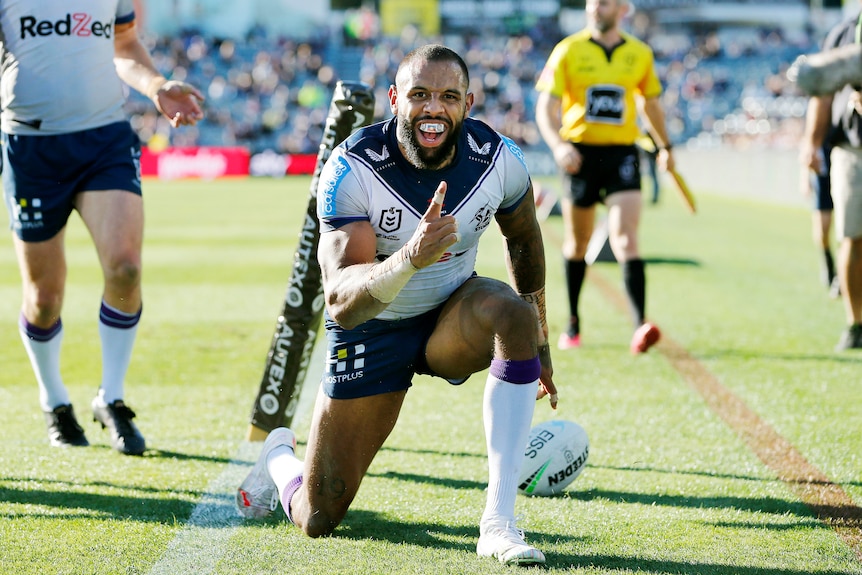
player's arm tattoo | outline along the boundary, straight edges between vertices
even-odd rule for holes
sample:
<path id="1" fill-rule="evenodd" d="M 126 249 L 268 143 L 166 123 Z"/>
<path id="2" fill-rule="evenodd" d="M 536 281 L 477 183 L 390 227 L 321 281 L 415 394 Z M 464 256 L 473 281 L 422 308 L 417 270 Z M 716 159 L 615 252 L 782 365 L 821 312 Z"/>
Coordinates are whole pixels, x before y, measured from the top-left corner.
<path id="1" fill-rule="evenodd" d="M 507 263 L 511 280 L 516 290 L 521 294 L 533 293 L 544 288 L 545 282 L 545 262 L 544 247 L 541 229 L 535 215 L 535 208 L 532 192 L 528 193 L 516 210 L 509 214 L 498 214 L 497 220 L 505 240 Z"/>

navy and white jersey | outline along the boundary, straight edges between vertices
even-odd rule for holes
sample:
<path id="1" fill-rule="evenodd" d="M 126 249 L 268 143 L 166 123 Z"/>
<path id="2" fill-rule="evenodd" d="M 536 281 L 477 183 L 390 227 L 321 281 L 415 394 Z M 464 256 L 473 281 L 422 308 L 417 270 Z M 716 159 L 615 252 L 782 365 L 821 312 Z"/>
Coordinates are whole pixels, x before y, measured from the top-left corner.
<path id="1" fill-rule="evenodd" d="M 125 98 L 123 84 L 118 76 L 113 62 L 115 25 L 134 21 L 133 0 L 0 0 L 0 107 L 0 129 L 9 134 L 33 135 L 69 133 L 102 126 L 126 119 L 123 107 Z"/>
<path id="2" fill-rule="evenodd" d="M 457 146 L 457 156 L 451 165 L 439 170 L 420 170 L 411 165 L 400 152 L 396 138 L 396 118 L 358 130 L 334 150 L 322 170 L 317 192 L 317 210 L 323 234 L 360 219 L 371 223 L 377 236 L 377 258 L 382 261 L 408 242 L 426 211 L 440 181 L 448 182 L 442 213 L 456 217 L 460 239 L 434 264 L 418 271 L 389 306 L 376 319 L 393 320 L 416 316 L 437 307 L 473 274 L 480 237 L 494 219 L 495 214 L 513 212 L 530 188 L 530 178 L 522 152 L 515 143 L 480 121 L 469 118 L 465 119 Z"/>

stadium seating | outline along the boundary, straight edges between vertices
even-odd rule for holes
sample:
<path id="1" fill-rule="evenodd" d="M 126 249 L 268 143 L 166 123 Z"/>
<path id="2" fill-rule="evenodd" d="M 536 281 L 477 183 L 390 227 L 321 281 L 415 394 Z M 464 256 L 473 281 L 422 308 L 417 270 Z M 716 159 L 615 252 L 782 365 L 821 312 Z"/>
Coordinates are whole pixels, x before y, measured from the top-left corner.
<path id="1" fill-rule="evenodd" d="M 253 154 L 269 150 L 281 153 L 316 153 L 333 87 L 339 79 L 364 81 L 376 89 L 378 120 L 389 115 L 386 93 L 398 61 L 411 47 L 430 40 L 406 33 L 398 38 L 380 38 L 354 45 L 324 40 L 306 41 L 269 37 L 257 30 L 241 41 L 207 37 L 189 30 L 178 37 L 151 41 L 156 66 L 175 77 L 196 84 L 207 96 L 205 120 L 197 126 L 172 130 L 143 97 L 131 91 L 127 107 L 142 141 L 155 145 L 246 146 Z M 663 96 L 671 137 L 676 145 L 707 146 L 723 145 L 780 147 L 794 144 L 800 135 L 806 100 L 784 77 L 784 71 L 797 55 L 818 49 L 812 39 L 785 40 L 775 31 L 761 31 L 758 36 L 682 33 L 665 33 L 659 30 L 646 35 L 645 39 L 655 49 L 658 68 L 666 92 Z M 472 113 L 518 142 L 526 150 L 545 149 L 534 122 L 535 79 L 557 38 L 520 36 L 491 38 L 465 37 L 439 39 L 462 53 L 470 68 L 476 103 Z"/>

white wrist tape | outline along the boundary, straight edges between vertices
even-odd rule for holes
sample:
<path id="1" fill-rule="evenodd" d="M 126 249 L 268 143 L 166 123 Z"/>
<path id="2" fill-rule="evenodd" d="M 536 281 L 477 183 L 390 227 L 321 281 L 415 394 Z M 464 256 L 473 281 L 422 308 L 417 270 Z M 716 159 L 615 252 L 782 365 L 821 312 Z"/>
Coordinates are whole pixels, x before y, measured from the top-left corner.
<path id="1" fill-rule="evenodd" d="M 393 301 L 411 278 L 419 270 L 412 263 L 402 248 L 382 262 L 373 267 L 366 282 L 366 291 L 375 299 L 383 303 L 389 303 Z"/>
<path id="2" fill-rule="evenodd" d="M 152 100 L 164 84 L 167 83 L 167 79 L 162 76 L 156 76 L 150 80 L 146 89 L 145 94 L 148 98 Z"/>

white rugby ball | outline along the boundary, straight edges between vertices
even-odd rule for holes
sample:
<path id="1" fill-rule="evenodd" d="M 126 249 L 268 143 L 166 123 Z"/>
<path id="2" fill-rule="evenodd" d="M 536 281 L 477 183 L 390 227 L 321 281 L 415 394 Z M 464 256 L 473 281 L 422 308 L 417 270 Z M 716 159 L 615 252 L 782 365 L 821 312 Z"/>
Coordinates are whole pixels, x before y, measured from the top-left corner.
<path id="1" fill-rule="evenodd" d="M 589 441 L 585 429 L 575 422 L 562 420 L 552 420 L 535 425 L 530 432 L 518 484 L 518 492 L 527 495 L 549 496 L 559 494 L 579 476 L 587 461 L 589 453 Z"/>

